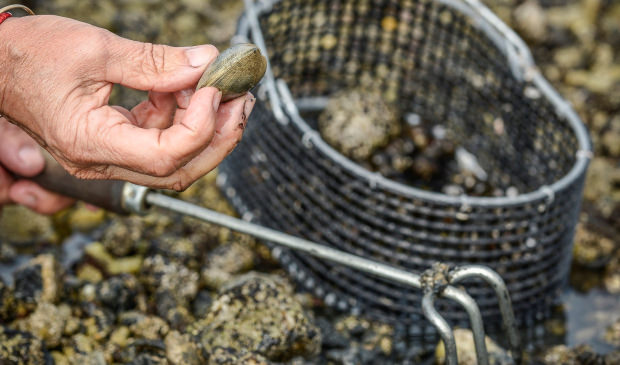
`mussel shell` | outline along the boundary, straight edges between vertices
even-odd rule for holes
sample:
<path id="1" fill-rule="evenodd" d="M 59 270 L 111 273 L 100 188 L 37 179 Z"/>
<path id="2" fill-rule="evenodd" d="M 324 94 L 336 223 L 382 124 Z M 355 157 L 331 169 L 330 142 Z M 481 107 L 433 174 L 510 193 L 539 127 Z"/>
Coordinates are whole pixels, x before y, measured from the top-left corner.
<path id="1" fill-rule="evenodd" d="M 208 66 L 198 83 L 196 90 L 209 86 L 217 88 L 222 92 L 222 103 L 245 94 L 255 86 L 262 78 L 266 70 L 267 63 L 265 58 L 261 53 L 257 46 L 253 44 L 245 43 L 243 44 L 238 44 L 227 49 L 220 54 L 212 64 Z"/>

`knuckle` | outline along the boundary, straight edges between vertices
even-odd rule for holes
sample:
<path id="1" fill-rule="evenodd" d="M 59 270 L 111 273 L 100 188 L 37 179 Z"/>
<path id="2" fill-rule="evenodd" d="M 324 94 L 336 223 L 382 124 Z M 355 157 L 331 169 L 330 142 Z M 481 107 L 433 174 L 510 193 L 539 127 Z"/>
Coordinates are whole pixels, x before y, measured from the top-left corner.
<path id="1" fill-rule="evenodd" d="M 178 175 L 174 181 L 171 187 L 174 191 L 181 192 L 185 190 L 193 183 L 195 179 L 193 179 L 188 175 L 186 171 L 182 170 L 179 170 Z"/>
<path id="2" fill-rule="evenodd" d="M 166 177 L 172 174 L 177 171 L 178 167 L 176 161 L 170 158 L 162 158 L 157 161 L 152 167 L 148 173 L 156 177 Z"/>
<path id="3" fill-rule="evenodd" d="M 146 73 L 153 74 L 159 74 L 165 72 L 166 51 L 166 47 L 162 45 L 159 45 L 151 43 L 143 43 L 143 69 Z"/>

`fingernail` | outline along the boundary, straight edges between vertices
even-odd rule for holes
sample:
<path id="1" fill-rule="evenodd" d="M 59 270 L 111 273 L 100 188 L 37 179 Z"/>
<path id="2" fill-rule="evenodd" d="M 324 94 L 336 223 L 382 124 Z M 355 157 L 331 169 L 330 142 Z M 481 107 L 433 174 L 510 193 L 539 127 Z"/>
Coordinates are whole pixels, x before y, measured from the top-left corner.
<path id="1" fill-rule="evenodd" d="M 223 92 L 219 91 L 215 94 L 213 101 L 213 107 L 216 113 L 218 111 L 222 97 L 222 93 Z"/>
<path id="2" fill-rule="evenodd" d="M 185 51 L 189 62 L 192 67 L 200 67 L 211 62 L 214 56 L 213 47 L 209 46 L 199 46 L 195 47 L 191 47 Z"/>
<path id="3" fill-rule="evenodd" d="M 244 106 L 244 113 L 243 111 L 244 116 L 244 120 L 248 120 L 247 119 L 252 111 L 256 101 L 255 97 L 250 93 L 246 94 L 246 98 Z"/>
<path id="4" fill-rule="evenodd" d="M 36 166 L 37 167 L 45 163 L 44 159 L 37 147 L 31 146 L 23 146 L 18 152 L 18 157 L 21 163 L 26 167 Z"/>

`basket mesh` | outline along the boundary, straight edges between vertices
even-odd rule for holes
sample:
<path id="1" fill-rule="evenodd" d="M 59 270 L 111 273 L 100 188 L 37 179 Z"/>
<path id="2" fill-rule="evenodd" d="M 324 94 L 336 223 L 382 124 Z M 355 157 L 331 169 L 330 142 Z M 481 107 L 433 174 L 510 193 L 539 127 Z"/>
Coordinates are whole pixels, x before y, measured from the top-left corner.
<path id="1" fill-rule="evenodd" d="M 462 14 L 433 0 L 320 1 L 284 0 L 259 15 L 274 76 L 285 80 L 295 98 L 328 96 L 342 89 L 380 87 L 386 98 L 394 100 L 403 114 L 415 113 L 424 120 L 445 126 L 469 152 L 473 153 L 487 173 L 490 185 L 499 189 L 517 188 L 520 193 L 532 192 L 556 182 L 573 168 L 579 146 L 575 133 L 567 121 L 558 116 L 552 104 L 534 86 L 515 79 L 502 52 Z M 266 105 L 257 103 L 243 141 L 219 168 L 225 178 L 224 191 L 238 209 L 258 223 L 420 274 L 438 260 L 450 264 L 484 264 L 496 270 L 507 283 L 518 319 L 523 325 L 544 318 L 568 274 L 574 225 L 577 219 L 585 170 L 561 189 L 535 199 L 503 199 L 504 204 L 495 204 L 489 199 L 437 199 L 412 188 L 406 192 L 370 182 L 334 160 L 332 151 L 302 143 L 303 132 L 296 123 L 280 124 Z M 345 310 L 360 310 L 384 321 L 408 325 L 410 333 L 425 336 L 430 330 L 421 313 L 421 292 L 288 250 L 274 247 L 274 253 L 301 284 L 335 307 Z M 488 325 L 500 324 L 497 303 L 490 288 L 475 281 L 466 286 L 477 301 Z M 467 316 L 450 303 L 439 301 L 438 307 L 454 323 L 461 323 Z M 315 129 L 317 122 L 308 117 L 305 121 Z"/>

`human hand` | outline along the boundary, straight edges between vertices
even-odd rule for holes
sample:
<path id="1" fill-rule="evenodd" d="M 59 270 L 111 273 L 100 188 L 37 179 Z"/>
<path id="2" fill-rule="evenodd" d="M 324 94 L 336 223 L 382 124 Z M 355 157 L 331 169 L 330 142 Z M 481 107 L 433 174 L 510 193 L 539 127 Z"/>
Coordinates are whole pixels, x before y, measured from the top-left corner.
<path id="1" fill-rule="evenodd" d="M 240 140 L 247 118 L 256 100 L 250 94 L 220 105 L 221 94 L 214 88 L 193 89 L 207 65 L 218 55 L 214 46 L 179 48 L 135 42 L 117 36 L 103 29 L 65 18 L 53 16 L 30 16 L 21 18 L 8 18 L 0 28 L 0 62 L 3 66 L 0 76 L 0 112 L 27 132 L 40 144 L 68 171 L 77 177 L 89 179 L 119 179 L 155 188 L 185 189 L 194 181 L 216 167 Z M 108 100 L 114 83 L 142 90 L 149 90 L 149 99 L 130 110 L 117 106 L 108 106 Z"/>
<path id="2" fill-rule="evenodd" d="M 14 203 L 21 204 L 43 214 L 51 214 L 69 206 L 73 203 L 71 199 L 55 194 L 43 189 L 33 182 L 28 180 L 15 180 L 6 168 L 21 176 L 32 177 L 42 172 L 44 165 L 44 159 L 36 142 L 17 126 L 11 124 L 3 118 L 0 118 L 0 209 L 3 204 Z"/>

